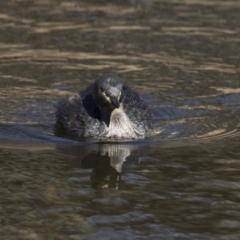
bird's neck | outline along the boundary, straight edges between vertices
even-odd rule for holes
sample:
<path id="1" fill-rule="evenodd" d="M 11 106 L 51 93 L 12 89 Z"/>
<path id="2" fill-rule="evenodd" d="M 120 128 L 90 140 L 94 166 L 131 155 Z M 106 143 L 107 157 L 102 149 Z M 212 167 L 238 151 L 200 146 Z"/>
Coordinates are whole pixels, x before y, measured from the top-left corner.
<path id="1" fill-rule="evenodd" d="M 113 111 L 115 108 L 103 107 L 99 107 L 99 109 L 101 114 L 102 122 L 103 120 L 108 127 L 109 127 L 110 122 L 111 118 L 111 115 Z"/>

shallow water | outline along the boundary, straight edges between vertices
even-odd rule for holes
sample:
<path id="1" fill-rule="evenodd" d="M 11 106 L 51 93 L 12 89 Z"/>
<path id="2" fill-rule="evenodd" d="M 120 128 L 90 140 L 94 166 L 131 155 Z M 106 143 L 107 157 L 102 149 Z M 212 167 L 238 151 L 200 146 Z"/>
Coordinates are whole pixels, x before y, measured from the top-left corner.
<path id="1" fill-rule="evenodd" d="M 240 134 L 239 123 L 240 81 L 239 77 L 240 35 L 240 1 L 163 0 L 119 1 L 54 1 L 2 0 L 0 4 L 0 158 L 1 165 L 0 178 L 0 239 L 240 239 L 240 176 Z M 60 97 L 75 93 L 89 84 L 100 75 L 107 73 L 119 75 L 126 84 L 138 91 L 150 106 L 153 113 L 155 136 L 144 141 L 115 143 L 59 137 L 54 135 L 55 105 Z"/>

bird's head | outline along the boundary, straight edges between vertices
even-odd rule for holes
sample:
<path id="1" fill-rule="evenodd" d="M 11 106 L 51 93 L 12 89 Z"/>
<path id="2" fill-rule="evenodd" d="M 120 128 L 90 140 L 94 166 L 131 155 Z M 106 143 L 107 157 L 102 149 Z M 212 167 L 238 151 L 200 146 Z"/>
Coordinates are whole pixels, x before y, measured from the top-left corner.
<path id="1" fill-rule="evenodd" d="M 112 109 L 121 107 L 120 106 L 120 100 L 123 84 L 121 78 L 120 78 L 116 76 L 109 75 L 105 75 L 98 78 L 94 83 L 92 89 L 92 94 L 94 101 L 98 107 L 103 108 L 107 108 Z"/>

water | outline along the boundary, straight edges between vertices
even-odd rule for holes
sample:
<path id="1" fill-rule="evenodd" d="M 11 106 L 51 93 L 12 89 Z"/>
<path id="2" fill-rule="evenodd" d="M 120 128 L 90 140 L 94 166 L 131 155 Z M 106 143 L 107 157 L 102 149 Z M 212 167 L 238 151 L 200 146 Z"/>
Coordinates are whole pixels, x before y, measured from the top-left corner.
<path id="1" fill-rule="evenodd" d="M 240 41 L 239 20 L 240 1 L 198 1 L 158 0 L 126 1 L 55 1 L 1 0 L 0 5 L 0 132 L 0 239 L 176 239 L 240 239 L 240 186 L 239 117 L 240 88 L 239 69 Z M 54 134 L 55 106 L 58 99 L 84 88 L 100 75 L 108 73 L 117 74 L 131 87 L 138 91 L 150 106 L 153 113 L 155 132 L 160 132 L 150 139 L 143 141 L 114 143 L 64 138 Z"/>

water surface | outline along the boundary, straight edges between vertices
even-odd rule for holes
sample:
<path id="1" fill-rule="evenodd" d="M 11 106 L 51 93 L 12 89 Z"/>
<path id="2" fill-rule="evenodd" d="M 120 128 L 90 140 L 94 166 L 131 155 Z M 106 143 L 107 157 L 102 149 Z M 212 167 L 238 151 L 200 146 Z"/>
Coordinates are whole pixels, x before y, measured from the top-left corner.
<path id="1" fill-rule="evenodd" d="M 239 73 L 240 39 L 239 17 L 240 1 L 204 1 L 153 0 L 131 1 L 56 1 L 3 0 L 0 4 L 0 120 L 0 231 L 1 239 L 240 239 L 239 177 L 240 163 L 239 143 L 240 87 Z M 57 100 L 63 96 L 73 94 L 84 88 L 101 74 L 118 74 L 127 85 L 135 89 L 150 106 L 153 113 L 154 128 L 161 132 L 152 138 L 142 141 L 115 143 L 66 138 L 54 135 L 55 107 Z"/>

